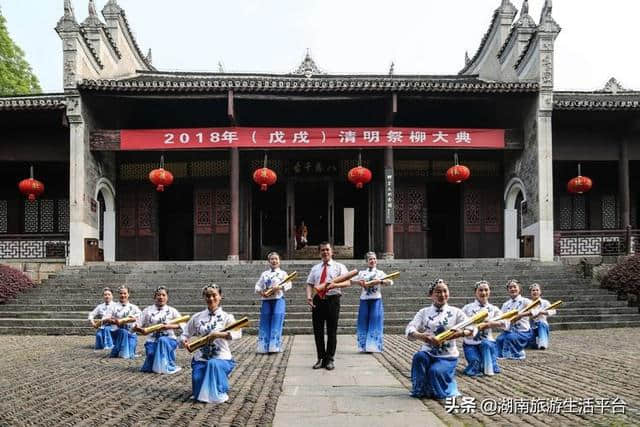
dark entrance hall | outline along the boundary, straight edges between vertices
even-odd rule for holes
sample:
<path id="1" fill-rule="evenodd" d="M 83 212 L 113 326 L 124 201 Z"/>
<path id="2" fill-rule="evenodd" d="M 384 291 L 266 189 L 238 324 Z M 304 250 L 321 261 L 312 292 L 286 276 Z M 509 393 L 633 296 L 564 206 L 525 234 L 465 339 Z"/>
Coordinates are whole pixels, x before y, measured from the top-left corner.
<path id="1" fill-rule="evenodd" d="M 159 260 L 190 260 L 194 259 L 193 224 L 194 208 L 193 210 L 193 187 L 188 184 L 181 184 L 171 186 L 170 190 L 158 193 L 159 205 Z"/>

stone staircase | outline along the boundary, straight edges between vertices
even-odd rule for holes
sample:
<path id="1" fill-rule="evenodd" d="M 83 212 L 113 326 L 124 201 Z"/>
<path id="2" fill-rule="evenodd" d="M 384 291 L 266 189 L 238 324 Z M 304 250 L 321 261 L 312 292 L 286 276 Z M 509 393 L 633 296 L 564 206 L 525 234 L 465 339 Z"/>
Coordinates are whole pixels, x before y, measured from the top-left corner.
<path id="1" fill-rule="evenodd" d="M 0 306 L 0 334 L 31 335 L 83 335 L 95 333 L 86 320 L 87 313 L 101 301 L 102 287 L 108 286 L 115 290 L 124 283 L 130 288 L 132 302 L 143 308 L 152 303 L 153 290 L 156 286 L 165 285 L 170 289 L 169 303 L 185 315 L 205 309 L 200 294 L 203 283 L 214 282 L 223 286 L 223 308 L 238 317 L 249 316 L 253 325 L 246 332 L 255 334 L 261 304 L 253 290 L 255 282 L 267 264 L 263 262 L 229 264 L 221 262 L 118 262 L 114 263 L 98 263 L 76 268 L 67 267 L 37 287 L 23 294 L 15 301 Z M 450 284 L 450 304 L 459 307 L 473 300 L 473 284 L 480 279 L 488 280 L 492 285 L 492 303 L 500 306 L 507 297 L 505 283 L 508 278 L 518 279 L 526 286 L 534 281 L 543 285 L 543 296 L 552 302 L 561 298 L 565 303 L 550 321 L 553 329 L 579 329 L 640 326 L 640 315 L 637 308 L 627 307 L 626 301 L 619 301 L 615 294 L 591 285 L 589 281 L 578 276 L 574 268 L 558 263 L 543 263 L 533 260 L 478 259 L 431 260 L 408 260 L 380 261 L 379 267 L 387 272 L 400 271 L 401 275 L 394 286 L 383 290 L 385 310 L 385 333 L 403 333 L 405 326 L 419 309 L 430 303 L 424 284 L 440 276 Z M 304 282 L 315 260 L 299 261 L 284 261 L 282 268 L 289 272 L 298 271 L 299 275 L 292 290 L 286 293 L 287 313 L 285 324 L 285 334 L 312 334 L 311 316 L 305 301 Z M 359 301 L 360 288 L 349 288 L 342 299 L 339 333 L 354 333 Z M 346 260 L 347 268 L 364 268 L 364 261 Z"/>

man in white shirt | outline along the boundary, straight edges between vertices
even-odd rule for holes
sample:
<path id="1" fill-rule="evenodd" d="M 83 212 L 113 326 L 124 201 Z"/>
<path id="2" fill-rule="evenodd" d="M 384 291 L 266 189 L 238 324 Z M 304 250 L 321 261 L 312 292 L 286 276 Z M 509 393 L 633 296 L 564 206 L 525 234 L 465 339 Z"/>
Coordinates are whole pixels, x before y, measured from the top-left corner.
<path id="1" fill-rule="evenodd" d="M 312 319 L 317 355 L 317 360 L 312 369 L 325 368 L 329 370 L 335 369 L 334 359 L 337 343 L 337 330 L 340 308 L 341 288 L 349 286 L 350 282 L 333 283 L 332 279 L 347 273 L 346 267 L 332 259 L 333 254 L 331 244 L 323 241 L 319 246 L 322 262 L 314 266 L 308 276 L 306 294 L 308 303 L 312 309 Z M 326 322 L 327 340 L 325 348 L 324 332 Z M 312 296 L 315 288 L 316 295 Z"/>

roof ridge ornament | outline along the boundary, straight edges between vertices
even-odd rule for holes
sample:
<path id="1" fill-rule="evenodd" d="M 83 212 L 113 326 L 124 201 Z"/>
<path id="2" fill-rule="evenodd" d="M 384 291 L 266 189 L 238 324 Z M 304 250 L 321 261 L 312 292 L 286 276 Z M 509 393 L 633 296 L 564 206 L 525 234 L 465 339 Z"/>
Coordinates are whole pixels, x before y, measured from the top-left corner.
<path id="1" fill-rule="evenodd" d="M 394 75 L 394 71 L 395 65 L 394 61 L 391 61 L 390 67 L 389 70 L 389 76 L 393 76 Z"/>
<path id="2" fill-rule="evenodd" d="M 520 17 L 515 25 L 519 27 L 535 28 L 536 24 L 532 17 L 529 14 L 529 5 L 528 0 L 524 0 L 520 13 Z"/>
<path id="3" fill-rule="evenodd" d="M 514 17 L 517 13 L 517 8 L 512 4 L 510 0 L 502 0 L 500 5 L 496 12 L 500 12 L 506 14 L 512 14 Z"/>
<path id="4" fill-rule="evenodd" d="M 149 48 L 147 54 L 144 59 L 148 63 L 146 64 L 152 65 L 152 50 L 153 49 Z"/>
<path id="5" fill-rule="evenodd" d="M 615 94 L 619 92 L 629 92 L 630 90 L 623 87 L 619 81 L 613 77 L 611 77 L 607 82 L 605 85 L 599 92 L 609 92 Z"/>
<path id="6" fill-rule="evenodd" d="M 95 5 L 94 0 L 89 0 L 88 7 L 89 16 L 82 22 L 82 26 L 95 27 L 105 27 L 104 23 L 99 19 L 96 9 Z"/>
<path id="7" fill-rule="evenodd" d="M 552 0 L 545 0 L 545 2 L 541 12 L 539 28 L 544 31 L 558 34 L 561 30 L 561 28 L 553 18 L 551 14 L 552 12 Z"/>
<path id="8" fill-rule="evenodd" d="M 306 54 L 302 62 L 298 67 L 292 74 L 304 75 L 305 77 L 310 78 L 314 75 L 321 74 L 326 74 L 320 70 L 311 56 L 309 49 L 306 49 Z"/>
<path id="9" fill-rule="evenodd" d="M 64 14 L 63 15 L 58 22 L 55 28 L 57 32 L 61 32 L 74 31 L 78 29 L 78 24 L 76 20 L 71 0 L 64 0 L 63 6 L 64 10 Z"/>
<path id="10" fill-rule="evenodd" d="M 465 66 L 469 64 L 471 61 L 471 57 L 470 59 L 468 51 L 465 51 L 465 55 L 464 60 Z"/>
<path id="11" fill-rule="evenodd" d="M 223 64 L 222 60 L 219 60 L 217 65 L 218 67 L 218 73 L 225 73 L 224 65 Z"/>
<path id="12" fill-rule="evenodd" d="M 103 16 L 110 15 L 117 15 L 122 14 L 123 10 L 119 5 L 116 0 L 108 0 L 108 1 L 103 8 L 102 11 Z"/>

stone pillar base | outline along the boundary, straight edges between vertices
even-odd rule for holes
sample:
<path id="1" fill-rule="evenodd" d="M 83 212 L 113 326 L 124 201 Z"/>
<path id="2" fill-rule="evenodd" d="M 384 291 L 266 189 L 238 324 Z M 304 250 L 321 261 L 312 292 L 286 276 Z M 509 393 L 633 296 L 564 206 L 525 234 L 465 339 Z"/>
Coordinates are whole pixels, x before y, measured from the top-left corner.
<path id="1" fill-rule="evenodd" d="M 382 254 L 382 259 L 389 260 L 393 260 L 394 258 L 394 253 L 386 252 Z"/>
<path id="2" fill-rule="evenodd" d="M 228 261 L 240 262 L 239 261 L 239 255 L 228 255 L 227 260 Z"/>

